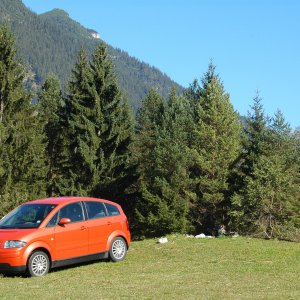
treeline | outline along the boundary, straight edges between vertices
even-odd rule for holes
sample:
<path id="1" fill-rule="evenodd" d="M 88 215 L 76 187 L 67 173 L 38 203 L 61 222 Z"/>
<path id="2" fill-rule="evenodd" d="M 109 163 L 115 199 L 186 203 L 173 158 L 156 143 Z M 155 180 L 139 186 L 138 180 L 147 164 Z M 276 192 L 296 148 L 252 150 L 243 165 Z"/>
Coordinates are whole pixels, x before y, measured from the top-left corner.
<path id="1" fill-rule="evenodd" d="M 90 59 L 85 50 L 81 50 L 73 69 L 66 94 L 62 92 L 60 82 L 54 74 L 47 77 L 39 93 L 37 104 L 32 104 L 32 94 L 23 87 L 27 72 L 17 59 L 14 38 L 6 26 L 1 26 L 0 31 L 0 201 L 1 216 L 23 201 L 49 196 L 70 195 L 86 195 L 106 198 L 120 203 L 128 215 L 133 233 L 137 236 L 158 236 L 175 232 L 216 234 L 220 226 L 224 225 L 227 231 L 270 238 L 274 237 L 299 241 L 300 213 L 300 141 L 279 112 L 271 119 L 264 114 L 261 98 L 257 95 L 243 126 L 231 103 L 220 78 L 211 63 L 200 82 L 196 81 L 180 96 L 174 89 L 166 100 L 154 88 L 148 92 L 135 120 L 126 100 L 120 91 L 106 47 L 101 42 Z"/>

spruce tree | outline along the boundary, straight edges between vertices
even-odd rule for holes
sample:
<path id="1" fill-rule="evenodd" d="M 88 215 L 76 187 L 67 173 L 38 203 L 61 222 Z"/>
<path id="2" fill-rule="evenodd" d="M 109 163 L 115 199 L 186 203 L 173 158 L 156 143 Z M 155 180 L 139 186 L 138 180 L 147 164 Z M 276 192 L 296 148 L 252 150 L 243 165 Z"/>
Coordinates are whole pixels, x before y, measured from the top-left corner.
<path id="1" fill-rule="evenodd" d="M 270 125 L 265 127 L 261 126 L 257 126 L 263 133 L 252 148 L 257 150 L 252 152 L 252 158 L 243 162 L 250 164 L 244 170 L 251 170 L 251 173 L 244 173 L 244 184 L 243 188 L 240 192 L 241 206 L 243 214 L 241 215 L 239 228 L 245 233 L 256 234 L 269 238 L 276 237 L 283 238 L 287 237 L 291 228 L 299 226 L 297 219 L 300 206 L 299 197 L 299 172 L 298 168 L 295 141 L 291 134 L 291 130 L 289 126 L 285 121 L 281 112 L 277 112 Z M 261 112 L 259 120 L 263 121 Z M 254 108 L 259 108 L 256 104 Z M 258 139 L 257 131 L 255 135 Z M 247 152 L 250 153 L 250 147 Z"/>
<path id="2" fill-rule="evenodd" d="M 65 170 L 65 176 L 70 179 L 69 186 L 66 193 L 73 195 L 84 195 L 90 192 L 96 181 L 99 176 L 99 165 L 95 166 L 95 161 L 99 160 L 96 156 L 96 152 L 99 147 L 100 140 L 95 127 L 95 116 L 100 114 L 99 118 L 102 119 L 101 111 L 97 108 L 93 98 L 92 91 L 93 80 L 89 63 L 85 50 L 81 49 L 79 54 L 78 59 L 72 72 L 72 78 L 69 84 L 69 93 L 65 100 L 65 113 L 64 126 L 67 137 L 67 151 L 69 155 L 69 163 Z"/>
<path id="3" fill-rule="evenodd" d="M 120 92 L 105 45 L 101 42 L 94 54 L 91 62 L 89 62 L 85 51 L 81 50 L 78 61 L 73 71 L 73 78 L 69 86 L 70 91 L 66 101 L 67 128 L 69 144 L 70 164 L 69 175 L 72 180 L 70 193 L 75 194 L 91 194 L 97 196 L 116 200 L 122 195 L 129 184 L 127 179 L 129 162 L 129 152 L 128 148 L 131 141 L 132 129 L 131 113 L 129 109 L 128 104 L 123 98 Z"/>
<path id="4" fill-rule="evenodd" d="M 105 44 L 101 42 L 94 53 L 91 64 L 91 69 L 93 80 L 93 88 L 94 98 L 99 114 L 95 120 L 97 133 L 100 138 L 101 142 L 97 155 L 104 163 L 104 168 L 98 181 L 93 190 L 95 195 L 117 200 L 123 203 L 124 194 L 127 188 L 131 185 L 129 164 L 130 156 L 129 147 L 132 141 L 133 127 L 133 122 L 131 112 L 128 101 L 122 96 L 113 68 L 112 62 L 109 58 Z"/>
<path id="5" fill-rule="evenodd" d="M 262 101 L 258 93 L 253 100 L 253 104 L 246 120 L 244 131 L 242 150 L 240 155 L 235 164 L 235 175 L 232 179 L 232 190 L 230 216 L 231 229 L 241 232 L 252 232 L 253 228 L 254 220 L 256 220 L 258 211 L 257 207 L 259 204 L 256 198 L 250 198 L 246 199 L 245 195 L 248 189 L 248 182 L 254 178 L 254 169 L 261 156 L 265 153 L 267 145 L 267 134 L 268 118 L 264 113 Z"/>
<path id="6" fill-rule="evenodd" d="M 173 90 L 167 103 L 163 106 L 163 100 L 156 92 L 152 90 L 144 101 L 139 119 L 139 127 L 136 156 L 139 156 L 139 180 L 141 195 L 137 204 L 137 218 L 139 222 L 139 229 L 146 235 L 161 235 L 173 232 L 186 232 L 189 228 L 188 217 L 190 199 L 188 170 L 190 161 L 190 154 L 188 146 L 188 135 L 192 126 L 192 117 L 190 103 L 184 98 L 177 96 L 175 90 Z"/>
<path id="7" fill-rule="evenodd" d="M 63 188 L 65 180 L 63 174 L 64 162 L 66 161 L 65 152 L 65 138 L 66 138 L 63 125 L 64 114 L 63 99 L 59 81 L 57 77 L 53 75 L 49 75 L 42 86 L 38 96 L 39 100 L 39 117 L 42 126 L 43 124 L 46 147 L 46 161 L 48 168 L 47 181 L 47 192 L 48 196 L 60 195 L 64 195 Z"/>
<path id="8" fill-rule="evenodd" d="M 300 191 L 299 182 L 300 176 L 297 161 L 297 156 L 294 137 L 293 139 L 290 126 L 285 120 L 283 114 L 278 110 L 271 122 L 267 137 L 268 145 L 267 151 L 256 166 L 254 174 L 255 174 L 254 187 L 259 186 L 254 191 L 256 197 L 261 199 L 261 204 L 258 222 L 258 230 L 268 237 L 273 237 L 284 238 L 285 236 L 292 227 L 300 229 L 299 223 L 300 199 L 299 195 Z M 255 193 L 259 190 L 258 195 Z"/>
<path id="9" fill-rule="evenodd" d="M 1 212 L 5 212 L 23 201 L 45 195 L 45 176 L 47 171 L 44 161 L 44 150 L 42 130 L 38 123 L 37 113 L 31 103 L 31 95 L 24 88 L 23 83 L 26 73 L 24 68 L 16 57 L 15 41 L 7 26 L 4 25 L 0 27 L 0 140 L 1 145 L 0 152 L 0 178 Z"/>
<path id="10" fill-rule="evenodd" d="M 295 182 L 300 188 L 300 137 L 299 132 L 295 131 L 293 135 L 293 136 L 295 143 L 295 153 L 296 159 L 295 157 L 295 162 L 297 166 L 297 175 L 299 175 L 295 178 Z M 300 225 L 300 220 L 299 207 L 297 212 L 297 210 L 294 211 L 297 213 L 292 215 L 293 223 L 298 230 L 298 241 L 300 241 L 300 229 L 299 231 Z M 300 191 L 298 191 L 295 198 L 297 202 L 298 208 L 300 204 L 300 199 L 299 201 L 300 195 Z"/>
<path id="11" fill-rule="evenodd" d="M 197 114 L 199 100 L 201 95 L 201 87 L 197 79 L 195 79 L 191 85 L 185 90 L 184 95 L 187 99 L 189 99 L 190 104 L 193 118 L 194 118 L 195 121 L 197 118 L 198 112 Z"/>
<path id="12" fill-rule="evenodd" d="M 154 156 L 153 152 L 156 145 L 159 133 L 159 128 L 162 126 L 164 109 L 164 100 L 160 94 L 154 89 L 150 89 L 150 90 L 146 96 L 142 101 L 141 107 L 137 115 L 137 124 L 136 133 L 133 146 L 133 158 L 134 164 L 138 166 L 138 171 L 140 180 L 146 184 L 146 186 L 151 186 L 152 182 L 151 180 L 153 172 L 154 164 Z"/>
<path id="13" fill-rule="evenodd" d="M 205 74 L 202 80 L 202 86 L 199 92 L 199 99 L 196 104 L 195 124 L 191 148 L 193 152 L 193 165 L 191 169 L 191 175 L 193 179 L 194 190 L 197 196 L 191 211 L 191 216 L 194 224 L 198 230 L 200 229 L 208 233 L 215 233 L 216 228 L 222 224 L 227 222 L 228 205 L 227 196 L 229 190 L 228 183 L 231 165 L 238 156 L 240 148 L 240 139 L 241 127 L 239 119 L 230 102 L 229 95 L 226 93 L 218 75 L 215 74 L 215 67 L 210 63 L 208 70 Z"/>
<path id="14" fill-rule="evenodd" d="M 149 191 L 154 186 L 155 170 L 155 156 L 154 151 L 156 147 L 159 134 L 159 128 L 161 128 L 163 120 L 164 106 L 164 100 L 156 90 L 151 89 L 142 101 L 141 107 L 137 115 L 137 126 L 132 149 L 133 156 L 132 159 L 132 164 L 136 166 L 138 180 L 136 189 L 135 220 L 135 228 L 132 229 L 139 235 L 145 235 L 155 234 L 156 230 L 159 226 L 155 217 L 158 213 L 160 199 L 152 195 Z"/>

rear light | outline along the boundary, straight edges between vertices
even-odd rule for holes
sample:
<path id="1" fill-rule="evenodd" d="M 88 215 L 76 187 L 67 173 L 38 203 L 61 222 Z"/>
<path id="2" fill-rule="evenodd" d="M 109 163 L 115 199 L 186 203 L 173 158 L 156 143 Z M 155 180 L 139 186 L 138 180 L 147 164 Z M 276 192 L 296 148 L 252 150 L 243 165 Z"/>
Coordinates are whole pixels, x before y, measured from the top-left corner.
<path id="1" fill-rule="evenodd" d="M 130 231 L 129 226 L 128 219 L 126 219 L 126 227 L 128 231 Z"/>

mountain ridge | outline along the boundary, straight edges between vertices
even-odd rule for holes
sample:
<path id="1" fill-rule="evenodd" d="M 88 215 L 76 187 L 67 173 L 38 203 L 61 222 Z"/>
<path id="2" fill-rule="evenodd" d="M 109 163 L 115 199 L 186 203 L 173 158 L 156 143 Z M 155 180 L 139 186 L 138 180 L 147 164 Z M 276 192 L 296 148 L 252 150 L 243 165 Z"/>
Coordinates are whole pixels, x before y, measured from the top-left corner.
<path id="1" fill-rule="evenodd" d="M 65 88 L 70 77 L 71 71 L 75 64 L 80 48 L 85 48 L 90 56 L 101 40 L 91 35 L 97 31 L 86 28 L 75 20 L 71 19 L 68 13 L 61 9 L 55 9 L 41 14 L 37 14 L 25 6 L 21 0 L 0 0 L 0 23 L 4 22 L 8 23 L 15 35 L 18 52 L 29 70 L 31 70 L 31 78 L 39 85 L 43 82 L 48 74 L 53 73 L 58 77 Z M 115 71 L 121 88 L 125 95 L 130 100 L 133 110 L 136 111 L 140 106 L 141 100 L 149 90 L 150 88 L 154 88 L 166 98 L 174 85 L 179 93 L 183 92 L 183 87 L 171 79 L 164 73 L 158 69 L 131 56 L 125 51 L 118 48 L 114 48 L 105 42 L 107 46 L 109 54 L 115 67 Z"/>

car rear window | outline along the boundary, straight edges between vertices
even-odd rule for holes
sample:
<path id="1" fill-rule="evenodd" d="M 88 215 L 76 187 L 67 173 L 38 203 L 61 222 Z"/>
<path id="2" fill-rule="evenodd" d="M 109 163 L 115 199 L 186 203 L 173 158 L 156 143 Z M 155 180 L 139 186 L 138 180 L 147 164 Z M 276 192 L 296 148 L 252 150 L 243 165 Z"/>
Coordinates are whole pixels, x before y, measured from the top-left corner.
<path id="1" fill-rule="evenodd" d="M 104 205 L 102 202 L 90 201 L 86 201 L 85 204 L 87 211 L 89 220 L 90 219 L 94 219 L 101 218 L 106 216 L 106 210 Z"/>
<path id="2" fill-rule="evenodd" d="M 110 204 L 105 203 L 105 205 L 107 209 L 108 214 L 109 216 L 113 216 L 120 215 L 120 211 L 119 211 L 118 207 L 115 206 Z"/>

